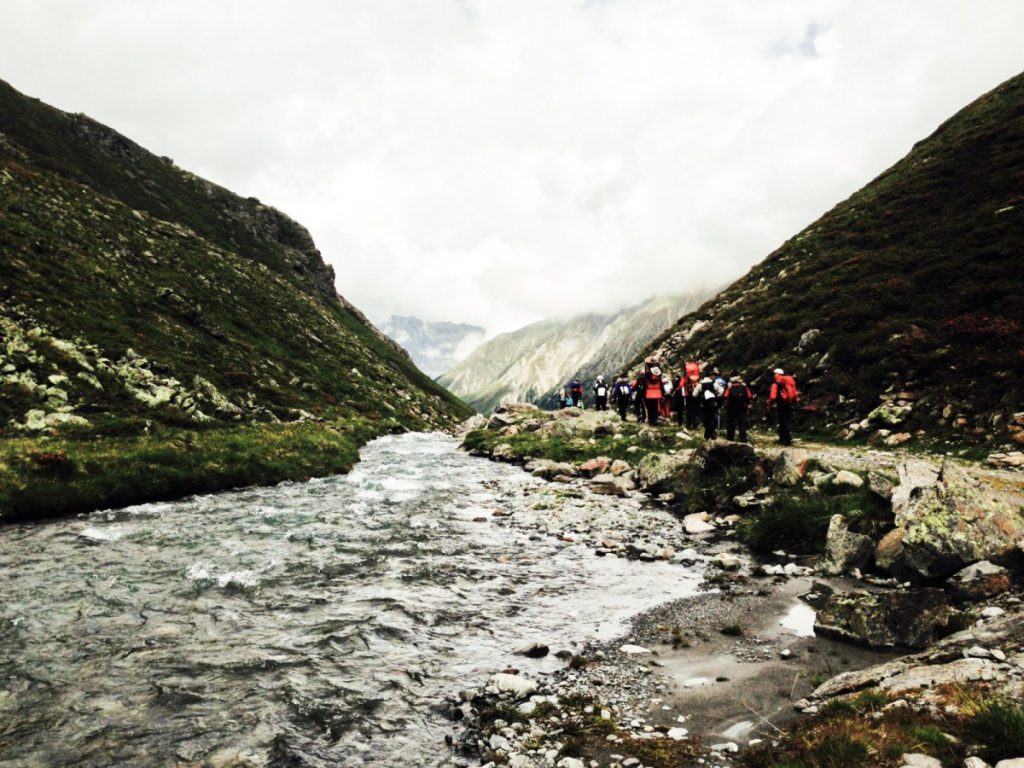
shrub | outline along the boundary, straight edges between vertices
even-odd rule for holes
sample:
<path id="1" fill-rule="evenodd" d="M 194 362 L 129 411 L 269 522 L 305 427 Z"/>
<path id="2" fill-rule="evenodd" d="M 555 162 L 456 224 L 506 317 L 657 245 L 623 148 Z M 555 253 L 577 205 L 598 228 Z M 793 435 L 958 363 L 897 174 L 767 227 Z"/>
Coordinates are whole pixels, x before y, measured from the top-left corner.
<path id="1" fill-rule="evenodd" d="M 980 708 L 967 722 L 966 731 L 969 738 L 981 746 L 979 754 L 983 759 L 993 764 L 1000 760 L 1018 757 L 1024 753 L 1024 706 L 1006 698 L 995 698 L 983 704 Z"/>

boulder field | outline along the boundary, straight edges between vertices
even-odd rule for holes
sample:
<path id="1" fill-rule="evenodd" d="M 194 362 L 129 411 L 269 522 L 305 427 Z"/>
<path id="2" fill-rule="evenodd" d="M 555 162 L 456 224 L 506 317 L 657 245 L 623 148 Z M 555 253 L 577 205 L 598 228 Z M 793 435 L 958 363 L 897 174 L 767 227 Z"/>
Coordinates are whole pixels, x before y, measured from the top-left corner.
<path id="1" fill-rule="evenodd" d="M 754 435 L 754 445 L 721 440 L 699 441 L 674 425 L 656 427 L 620 420 L 616 414 L 568 409 L 547 413 L 527 404 L 510 404 L 462 425 L 463 448 L 492 460 L 511 462 L 556 486 L 628 499 L 633 517 L 642 516 L 645 502 L 669 510 L 678 521 L 678 530 L 649 533 L 653 543 L 612 540 L 598 530 L 556 530 L 589 544 L 597 555 L 695 564 L 706 569 L 706 584 L 726 590 L 754 583 L 754 594 L 771 594 L 763 585 L 805 580 L 812 585 L 799 596 L 814 612 L 815 634 L 881 653 L 911 654 L 830 677 L 790 706 L 806 716 L 797 730 L 819 727 L 820 712 L 835 713 L 838 704 L 872 691 L 902 711 L 907 722 L 931 723 L 940 708 L 961 725 L 977 713 L 952 692 L 956 684 L 996 697 L 1021 695 L 1024 676 L 1024 613 L 1018 596 L 1024 559 L 1024 513 L 1020 502 L 1024 476 L 940 457 L 805 443 L 782 449 Z M 687 748 L 718 765 L 734 765 L 733 759 L 756 760 L 767 748 L 763 739 L 753 738 L 737 759 L 730 749 L 700 750 L 696 733 Z M 488 741 L 488 727 L 469 717 L 481 757 L 508 763 L 509 754 Z M 564 755 L 549 745 L 544 751 L 516 753 L 516 765 L 560 765 Z M 906 750 L 904 764 L 953 764 L 941 749 Z M 628 740 L 683 741 L 688 737 L 659 727 L 628 734 Z M 795 740 L 775 737 L 771 747 L 783 755 L 795 754 Z M 955 765 L 993 752 L 969 753 L 971 744 L 963 744 Z M 598 765 L 626 765 L 604 754 Z M 557 687 L 542 693 L 557 700 Z"/>

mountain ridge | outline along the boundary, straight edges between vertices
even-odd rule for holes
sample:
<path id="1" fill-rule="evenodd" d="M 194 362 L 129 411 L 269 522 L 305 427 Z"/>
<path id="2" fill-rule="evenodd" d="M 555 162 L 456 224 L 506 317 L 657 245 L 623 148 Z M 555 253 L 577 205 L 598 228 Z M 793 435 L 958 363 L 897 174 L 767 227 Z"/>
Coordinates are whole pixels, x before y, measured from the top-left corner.
<path id="1" fill-rule="evenodd" d="M 115 499 L 120 503 L 250 483 L 323 474 L 352 466 L 358 445 L 386 431 L 449 427 L 469 413 L 466 406 L 418 370 L 405 352 L 335 290 L 333 269 L 323 261 L 309 232 L 285 214 L 187 173 L 96 121 L 50 107 L 0 82 L 0 331 L 0 443 L 0 519 L 11 510 L 75 511 Z M 141 446 L 182 440 L 193 447 L 166 455 L 167 469 L 152 470 L 154 487 L 137 478 L 138 495 L 123 489 L 132 483 L 100 488 L 107 466 L 91 455 L 102 446 L 137 474 Z M 263 470 L 199 460 L 204 448 L 228 451 L 240 448 L 226 436 L 244 433 L 245 440 L 273 442 L 281 461 L 265 456 L 249 463 Z M 41 477 L 35 456 L 67 455 L 67 477 Z M 174 463 L 195 463 L 187 472 Z"/>
<path id="2" fill-rule="evenodd" d="M 899 443 L 910 439 L 963 440 L 966 444 L 1010 447 L 1024 443 L 1018 412 L 1023 402 L 1007 385 L 1024 375 L 1024 352 L 1016 341 L 1024 315 L 1019 272 L 1019 244 L 1024 236 L 1024 75 L 1016 76 L 965 107 L 912 147 L 908 155 L 786 242 L 745 275 L 647 346 L 633 361 L 652 355 L 673 366 L 687 359 L 707 360 L 725 369 L 745 369 L 752 383 L 765 387 L 776 365 L 795 371 L 803 382 L 805 395 L 804 427 L 830 435 Z"/>

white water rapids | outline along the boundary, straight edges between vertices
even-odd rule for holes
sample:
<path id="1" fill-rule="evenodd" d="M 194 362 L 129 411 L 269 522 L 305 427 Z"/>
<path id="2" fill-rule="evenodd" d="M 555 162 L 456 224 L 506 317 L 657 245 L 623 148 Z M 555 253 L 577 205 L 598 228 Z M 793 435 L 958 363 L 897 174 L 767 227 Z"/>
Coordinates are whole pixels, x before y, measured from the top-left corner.
<path id="1" fill-rule="evenodd" d="M 33 525 L 0 527 L 0 766 L 193 765 L 235 753 L 252 766 L 437 766 L 450 761 L 443 738 L 455 728 L 437 710 L 443 696 L 483 683 L 491 673 L 512 665 L 535 677 L 562 664 L 555 659 L 530 661 L 511 652 L 536 640 L 559 650 L 577 642 L 621 633 L 626 617 L 659 603 L 695 592 L 697 576 L 678 566 L 596 557 L 588 548 L 493 522 L 495 507 L 516 513 L 534 502 L 541 483 L 515 468 L 468 457 L 446 436 L 414 434 L 379 439 L 362 450 L 362 462 L 347 476 L 197 497 Z M 639 509 L 637 515 L 664 516 L 666 526 L 678 524 L 657 510 Z M 620 499 L 594 497 L 586 503 L 621 505 Z"/>

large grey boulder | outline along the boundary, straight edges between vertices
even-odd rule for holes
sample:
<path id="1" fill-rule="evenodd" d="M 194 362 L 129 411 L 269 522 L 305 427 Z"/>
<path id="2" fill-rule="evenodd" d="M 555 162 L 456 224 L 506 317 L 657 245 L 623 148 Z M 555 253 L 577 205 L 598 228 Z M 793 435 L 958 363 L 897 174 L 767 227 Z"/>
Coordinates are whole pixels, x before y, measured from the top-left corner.
<path id="1" fill-rule="evenodd" d="M 573 464 L 565 462 L 557 462 L 545 459 L 537 459 L 531 461 L 524 466 L 525 470 L 536 476 L 547 480 L 551 480 L 559 476 L 573 477 L 578 475 L 577 469 Z"/>
<path id="2" fill-rule="evenodd" d="M 807 471 L 809 456 L 807 450 L 788 448 L 781 451 L 772 466 L 772 479 L 775 484 L 785 487 L 791 487 L 799 484 Z"/>
<path id="3" fill-rule="evenodd" d="M 948 623 L 949 611 L 945 593 L 940 589 L 928 588 L 918 590 L 875 593 L 860 590 L 832 593 L 816 616 L 815 632 L 877 648 L 904 646 L 922 649 L 931 643 L 937 630 Z"/>
<path id="4" fill-rule="evenodd" d="M 1018 542 L 1024 539 L 1024 518 L 1020 509 L 997 497 L 957 465 L 947 460 L 938 469 L 919 461 L 903 463 L 900 467 L 900 484 L 894 489 L 892 499 L 896 528 L 884 537 L 876 549 L 876 565 L 899 578 L 937 578 L 946 577 L 979 560 L 999 560 L 1019 552 Z"/>
<path id="5" fill-rule="evenodd" d="M 675 480 L 687 471 L 693 452 L 686 450 L 672 454 L 652 453 L 645 456 L 636 467 L 638 484 L 645 491 L 649 493 L 659 493 L 670 490 Z"/>
<path id="6" fill-rule="evenodd" d="M 841 515 L 835 515 L 830 519 L 825 548 L 825 554 L 821 564 L 821 570 L 825 575 L 836 576 L 850 571 L 855 568 L 861 568 L 868 564 L 874 552 L 874 541 L 868 536 L 848 531 L 846 519 Z"/>

